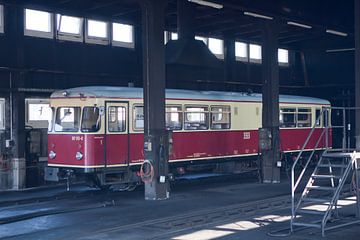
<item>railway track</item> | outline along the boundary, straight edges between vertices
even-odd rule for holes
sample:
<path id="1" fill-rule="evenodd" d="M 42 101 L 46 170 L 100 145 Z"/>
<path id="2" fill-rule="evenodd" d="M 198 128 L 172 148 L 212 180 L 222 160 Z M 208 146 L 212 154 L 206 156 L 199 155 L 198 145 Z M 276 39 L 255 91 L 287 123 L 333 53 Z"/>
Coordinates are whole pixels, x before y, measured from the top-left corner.
<path id="1" fill-rule="evenodd" d="M 248 203 L 235 204 L 208 210 L 204 210 L 163 218 L 151 220 L 146 220 L 141 222 L 102 229 L 98 231 L 93 232 L 88 236 L 80 235 L 74 238 L 89 239 L 95 239 L 100 236 L 105 236 L 108 234 L 125 234 L 129 232 L 134 232 L 146 229 L 152 229 L 155 233 L 145 239 L 167 239 L 174 234 L 196 228 L 203 227 L 215 224 L 227 223 L 232 220 L 237 220 L 245 217 L 249 217 L 264 211 L 274 211 L 289 208 L 291 204 L 290 196 L 286 195 Z"/>

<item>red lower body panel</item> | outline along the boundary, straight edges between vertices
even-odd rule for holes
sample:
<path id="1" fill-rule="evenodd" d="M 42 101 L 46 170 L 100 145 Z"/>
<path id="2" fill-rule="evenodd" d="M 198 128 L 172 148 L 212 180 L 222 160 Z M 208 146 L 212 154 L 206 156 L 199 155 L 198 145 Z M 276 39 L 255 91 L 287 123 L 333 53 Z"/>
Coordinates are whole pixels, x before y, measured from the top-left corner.
<path id="1" fill-rule="evenodd" d="M 128 135 L 124 134 L 114 135 L 88 135 L 49 134 L 48 144 L 49 150 L 57 153 L 55 159 L 49 159 L 49 165 L 69 167 L 86 167 L 121 166 L 125 166 L 131 164 L 141 163 L 144 158 L 143 147 L 144 135 L 141 133 Z M 250 130 L 248 131 L 213 131 L 175 132 L 173 135 L 173 152 L 170 157 L 170 161 L 181 161 L 196 160 L 226 157 L 232 157 L 252 155 L 256 155 L 258 150 L 258 130 Z M 310 129 L 281 129 L 280 133 L 281 139 L 281 147 L 282 151 L 298 151 L 303 145 L 310 132 Z M 315 129 L 313 135 L 305 149 L 313 149 L 323 129 Z M 324 135 L 316 148 L 325 148 L 325 137 Z M 82 152 L 84 155 L 83 159 L 78 160 L 74 157 L 78 151 Z M 329 142 L 330 147 L 332 142 Z"/>

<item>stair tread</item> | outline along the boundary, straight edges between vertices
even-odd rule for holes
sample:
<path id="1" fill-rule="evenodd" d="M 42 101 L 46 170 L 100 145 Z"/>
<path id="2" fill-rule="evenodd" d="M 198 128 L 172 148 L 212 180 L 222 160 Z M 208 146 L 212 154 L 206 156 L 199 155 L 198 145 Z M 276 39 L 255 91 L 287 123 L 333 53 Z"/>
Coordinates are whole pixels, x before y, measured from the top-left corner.
<path id="1" fill-rule="evenodd" d="M 331 158 L 340 158 L 349 157 L 349 158 L 351 157 L 353 153 L 351 152 L 326 152 L 328 153 L 323 153 L 322 157 Z"/>
<path id="2" fill-rule="evenodd" d="M 321 228 L 321 224 L 310 223 L 300 222 L 296 222 L 298 221 L 294 222 L 293 221 L 292 225 L 297 226 L 312 227 L 317 228 Z"/>
<path id="3" fill-rule="evenodd" d="M 332 175 L 317 174 L 314 174 L 310 177 L 315 178 L 335 178 L 340 179 L 341 177 L 342 176 Z"/>
<path id="4" fill-rule="evenodd" d="M 335 191 L 336 189 L 336 187 L 319 186 L 318 186 L 314 185 L 313 186 L 309 186 L 306 188 L 311 189 L 319 190 L 328 191 Z"/>
<path id="5" fill-rule="evenodd" d="M 303 214 L 316 215 L 324 215 L 325 213 L 324 211 L 310 210 L 304 209 L 301 209 L 297 210 L 297 213 Z"/>
<path id="6" fill-rule="evenodd" d="M 348 166 L 345 164 L 319 164 L 318 167 L 324 167 L 329 168 L 327 167 L 341 168 L 345 168 Z"/>
<path id="7" fill-rule="evenodd" d="M 310 197 L 312 198 L 308 197 L 305 197 L 307 198 L 303 198 L 302 201 L 307 202 L 319 202 L 317 203 L 329 202 L 332 200 L 328 198 L 318 198 Z"/>

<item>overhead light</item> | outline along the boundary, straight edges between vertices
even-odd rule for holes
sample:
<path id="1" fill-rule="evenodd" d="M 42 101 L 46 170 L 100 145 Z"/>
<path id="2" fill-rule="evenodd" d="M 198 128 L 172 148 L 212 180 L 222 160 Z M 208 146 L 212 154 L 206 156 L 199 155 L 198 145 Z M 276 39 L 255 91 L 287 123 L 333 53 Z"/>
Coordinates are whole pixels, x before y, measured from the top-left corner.
<path id="1" fill-rule="evenodd" d="M 244 12 L 244 15 L 255 17 L 269 20 L 273 20 L 273 17 L 268 16 L 264 15 L 251 12 Z"/>
<path id="2" fill-rule="evenodd" d="M 198 4 L 204 6 L 206 6 L 218 9 L 222 9 L 223 7 L 223 5 L 212 2 L 201 0 L 187 0 L 190 2 Z"/>
<path id="3" fill-rule="evenodd" d="M 356 49 L 354 48 L 344 48 L 342 49 L 332 49 L 326 50 L 327 53 L 331 53 L 342 52 L 353 51 Z"/>
<path id="4" fill-rule="evenodd" d="M 346 37 L 349 35 L 346 33 L 342 32 L 329 29 L 326 29 L 326 33 L 327 33 L 340 36 Z"/>
<path id="5" fill-rule="evenodd" d="M 304 28 L 309 29 L 313 28 L 312 27 L 312 26 L 299 23 L 291 21 L 288 21 L 287 24 L 290 25 L 291 25 Z"/>

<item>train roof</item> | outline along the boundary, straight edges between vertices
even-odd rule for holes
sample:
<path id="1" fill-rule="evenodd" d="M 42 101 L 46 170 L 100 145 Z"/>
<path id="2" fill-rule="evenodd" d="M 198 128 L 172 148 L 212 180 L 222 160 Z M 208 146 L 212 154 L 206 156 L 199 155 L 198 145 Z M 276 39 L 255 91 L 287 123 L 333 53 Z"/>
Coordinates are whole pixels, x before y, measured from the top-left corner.
<path id="1" fill-rule="evenodd" d="M 51 96 L 51 98 L 82 97 L 111 98 L 128 98 L 130 99 L 143 98 L 143 88 L 123 87 L 97 86 L 87 86 L 85 87 L 81 87 L 66 89 L 54 92 Z M 256 93 L 232 92 L 210 91 L 179 90 L 175 89 L 166 89 L 166 98 L 177 99 L 211 100 L 228 101 L 237 101 L 258 102 L 262 102 L 262 94 Z M 298 103 L 317 104 L 330 105 L 330 101 L 322 99 L 310 97 L 290 95 L 280 95 L 280 102 L 285 103 Z"/>

